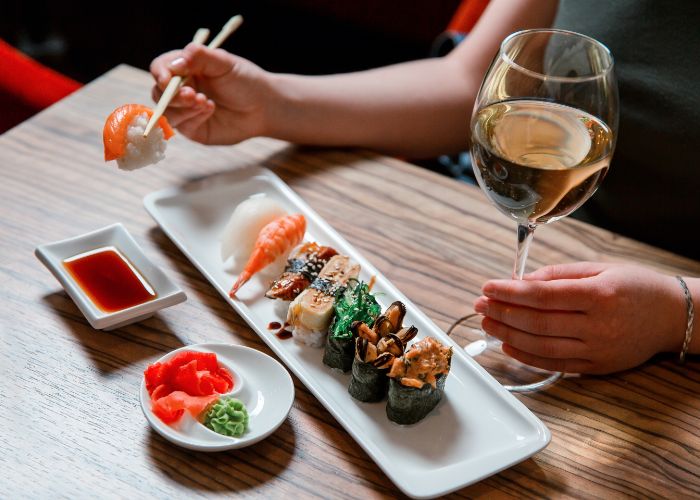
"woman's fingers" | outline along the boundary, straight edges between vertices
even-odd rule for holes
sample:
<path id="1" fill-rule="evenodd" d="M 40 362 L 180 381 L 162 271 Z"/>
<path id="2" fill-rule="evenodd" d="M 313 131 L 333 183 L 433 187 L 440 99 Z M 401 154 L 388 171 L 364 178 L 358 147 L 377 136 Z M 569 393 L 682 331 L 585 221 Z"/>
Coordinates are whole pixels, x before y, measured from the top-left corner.
<path id="1" fill-rule="evenodd" d="M 183 123 L 203 112 L 207 110 L 207 99 L 204 94 L 198 93 L 187 99 L 192 103 L 188 106 L 168 107 L 166 110 L 165 115 L 173 127 L 180 128 Z"/>
<path id="2" fill-rule="evenodd" d="M 170 62 L 182 56 L 182 50 L 174 50 L 161 55 L 152 61 L 150 67 L 150 71 L 156 81 L 156 85 L 162 90 L 164 90 L 171 78 L 173 74 L 170 69 Z"/>
<path id="3" fill-rule="evenodd" d="M 576 358 L 562 359 L 548 358 L 539 356 L 522 351 L 505 342 L 501 347 L 505 354 L 528 365 L 552 371 L 571 373 L 589 373 L 593 369 L 594 365 L 591 361 Z"/>
<path id="4" fill-rule="evenodd" d="M 179 129 L 182 123 L 199 114 L 204 110 L 196 107 L 181 109 L 172 109 L 166 110 L 165 115 L 172 127 Z"/>
<path id="5" fill-rule="evenodd" d="M 482 327 L 485 332 L 514 347 L 524 352 L 538 356 L 548 358 L 566 359 L 571 358 L 579 358 L 583 359 L 587 358 L 586 351 L 586 344 L 582 341 L 575 338 L 537 335 L 526 332 L 489 318 L 482 319 Z"/>
<path id="6" fill-rule="evenodd" d="M 547 281 L 565 279 L 575 279 L 596 276 L 606 269 L 610 267 L 610 264 L 599 263 L 595 262 L 578 262 L 576 263 L 549 265 L 541 268 L 531 273 L 524 275 L 522 279 L 529 280 L 534 280 Z"/>
<path id="7" fill-rule="evenodd" d="M 510 280 L 493 280 L 486 282 L 482 288 L 484 295 L 490 299 L 544 310 L 585 311 L 593 305 L 592 298 L 590 293 L 581 279 L 563 279 L 550 281 Z"/>
<path id="8" fill-rule="evenodd" d="M 209 99 L 199 113 L 193 116 L 180 124 L 178 128 L 181 133 L 186 136 L 195 141 L 204 143 L 207 142 L 207 130 L 204 123 L 212 116 L 215 110 L 215 103 Z"/>
<path id="9" fill-rule="evenodd" d="M 168 105 L 168 109 L 173 108 L 188 108 L 194 106 L 196 103 L 196 96 L 199 94 L 191 87 L 186 85 L 181 88 L 173 97 Z M 154 102 L 158 102 L 162 96 L 163 92 L 159 88 L 154 86 L 152 90 L 152 98 Z M 206 101 L 206 96 L 203 100 Z"/>
<path id="10" fill-rule="evenodd" d="M 478 298 L 473 307 L 484 316 L 483 329 L 504 342 L 503 349 L 505 353 L 527 364 L 558 371 L 602 374 L 633 367 L 645 361 L 658 352 L 679 348 L 684 328 L 682 296 L 674 278 L 640 267 L 621 264 L 580 263 L 561 266 L 549 266 L 530 275 L 522 281 L 491 281 L 484 285 L 485 296 Z"/>
<path id="11" fill-rule="evenodd" d="M 574 311 L 546 311 L 480 297 L 475 302 L 474 307 L 475 311 L 489 318 L 517 329 L 538 335 L 560 337 L 569 337 L 576 338 L 580 337 L 579 332 L 585 328 L 584 321 L 586 317 L 585 313 Z"/>

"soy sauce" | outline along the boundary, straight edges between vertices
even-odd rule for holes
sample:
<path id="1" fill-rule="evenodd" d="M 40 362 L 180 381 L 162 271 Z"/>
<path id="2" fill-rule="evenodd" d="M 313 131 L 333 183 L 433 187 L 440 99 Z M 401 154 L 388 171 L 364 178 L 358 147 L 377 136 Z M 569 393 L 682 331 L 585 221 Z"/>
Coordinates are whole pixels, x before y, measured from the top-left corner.
<path id="1" fill-rule="evenodd" d="M 82 253 L 64 260 L 63 265 L 86 294 L 101 311 L 109 313 L 115 312 L 153 300 L 157 296 L 153 288 L 132 264 L 115 247 L 109 246 Z"/>
<path id="2" fill-rule="evenodd" d="M 282 329 L 276 333 L 276 337 L 282 340 L 288 339 L 292 337 L 293 335 L 291 331 L 284 329 Z"/>
<path id="3" fill-rule="evenodd" d="M 293 336 L 292 332 L 286 329 L 289 325 L 290 326 L 288 322 L 285 322 L 284 325 L 279 325 L 279 323 L 277 323 L 277 324 L 280 329 L 275 334 L 276 337 L 282 340 L 288 339 L 292 337 Z"/>

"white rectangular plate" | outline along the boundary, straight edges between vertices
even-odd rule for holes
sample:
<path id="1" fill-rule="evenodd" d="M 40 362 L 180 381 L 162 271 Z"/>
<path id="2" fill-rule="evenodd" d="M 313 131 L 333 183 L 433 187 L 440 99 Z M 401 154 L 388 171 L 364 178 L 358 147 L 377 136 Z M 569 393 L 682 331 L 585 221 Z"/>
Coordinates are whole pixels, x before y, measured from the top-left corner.
<path id="1" fill-rule="evenodd" d="M 267 169 L 252 168 L 198 182 L 184 189 L 174 188 L 149 194 L 144 200 L 145 207 L 162 229 L 223 296 L 353 437 L 402 491 L 415 498 L 428 498 L 445 494 L 475 482 L 528 458 L 545 447 L 550 442 L 550 432 L 540 420 L 499 384 L 385 278 L 360 254 L 277 176 Z M 231 299 L 227 293 L 235 278 L 230 265 L 222 262 L 220 256 L 220 237 L 224 227 L 237 204 L 256 193 L 264 193 L 278 202 L 290 213 L 303 213 L 307 220 L 306 239 L 329 245 L 362 265 L 361 279 L 368 281 L 373 274 L 377 278 L 373 289 L 383 309 L 397 299 L 407 305 L 405 324 L 414 324 L 420 332 L 418 338 L 433 336 L 444 344 L 454 346 L 451 371 L 447 380 L 445 398 L 423 421 L 411 426 L 400 426 L 388 420 L 385 413 L 386 403 L 363 403 L 355 400 L 346 392 L 350 376 L 328 368 L 322 362 L 322 349 L 298 345 L 292 339 L 280 340 L 267 327 L 271 321 L 284 322 L 286 311 L 279 302 L 264 298 L 266 279 L 254 278 L 239 291 L 237 300 Z"/>

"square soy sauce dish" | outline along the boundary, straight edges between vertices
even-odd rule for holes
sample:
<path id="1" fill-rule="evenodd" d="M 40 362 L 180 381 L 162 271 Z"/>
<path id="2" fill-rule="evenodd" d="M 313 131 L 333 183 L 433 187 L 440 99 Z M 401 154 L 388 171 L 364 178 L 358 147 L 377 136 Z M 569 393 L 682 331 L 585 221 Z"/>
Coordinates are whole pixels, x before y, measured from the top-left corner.
<path id="1" fill-rule="evenodd" d="M 186 301 L 186 294 L 148 259 L 136 242 L 120 222 L 89 233 L 56 242 L 38 246 L 34 254 L 50 270 L 79 308 L 94 329 L 112 330 L 148 318 L 158 310 Z"/>

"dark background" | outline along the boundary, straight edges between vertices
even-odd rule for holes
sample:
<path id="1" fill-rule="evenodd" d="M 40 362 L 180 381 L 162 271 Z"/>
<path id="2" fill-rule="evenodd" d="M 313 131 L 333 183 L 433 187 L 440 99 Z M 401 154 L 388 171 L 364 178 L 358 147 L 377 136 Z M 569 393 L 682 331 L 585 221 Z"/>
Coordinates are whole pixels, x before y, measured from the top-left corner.
<path id="1" fill-rule="evenodd" d="M 0 37 L 32 58 L 82 83 L 87 83 L 122 62 L 146 70 L 152 59 L 165 51 L 185 47 L 199 27 L 210 28 L 212 38 L 232 15 L 242 14 L 245 21 L 239 30 L 224 43 L 223 48 L 251 60 L 269 71 L 308 74 L 321 74 L 354 71 L 428 57 L 435 39 L 444 31 L 460 3 L 456 0 L 257 0 L 167 2 L 153 2 L 129 0 L 115 3 L 92 1 L 0 0 Z M 473 183 L 469 167 L 445 157 L 418 161 L 423 167 Z M 6 102 L 5 123 L 0 123 L 0 133 L 38 111 Z"/>
<path id="2" fill-rule="evenodd" d="M 240 13 L 246 18 L 243 27 L 225 43 L 224 48 L 252 60 L 266 69 L 273 71 L 316 74 L 357 70 L 428 56 L 432 41 L 445 29 L 460 0 L 266 0 L 166 2 L 127 1 L 117 2 L 74 2 L 5 0 L 0 9 L 0 37 L 41 62 L 83 83 L 88 82 L 118 64 L 125 63 L 145 69 L 153 58 L 162 52 L 187 45 L 198 27 L 209 27 L 213 36 L 232 15 Z"/>

